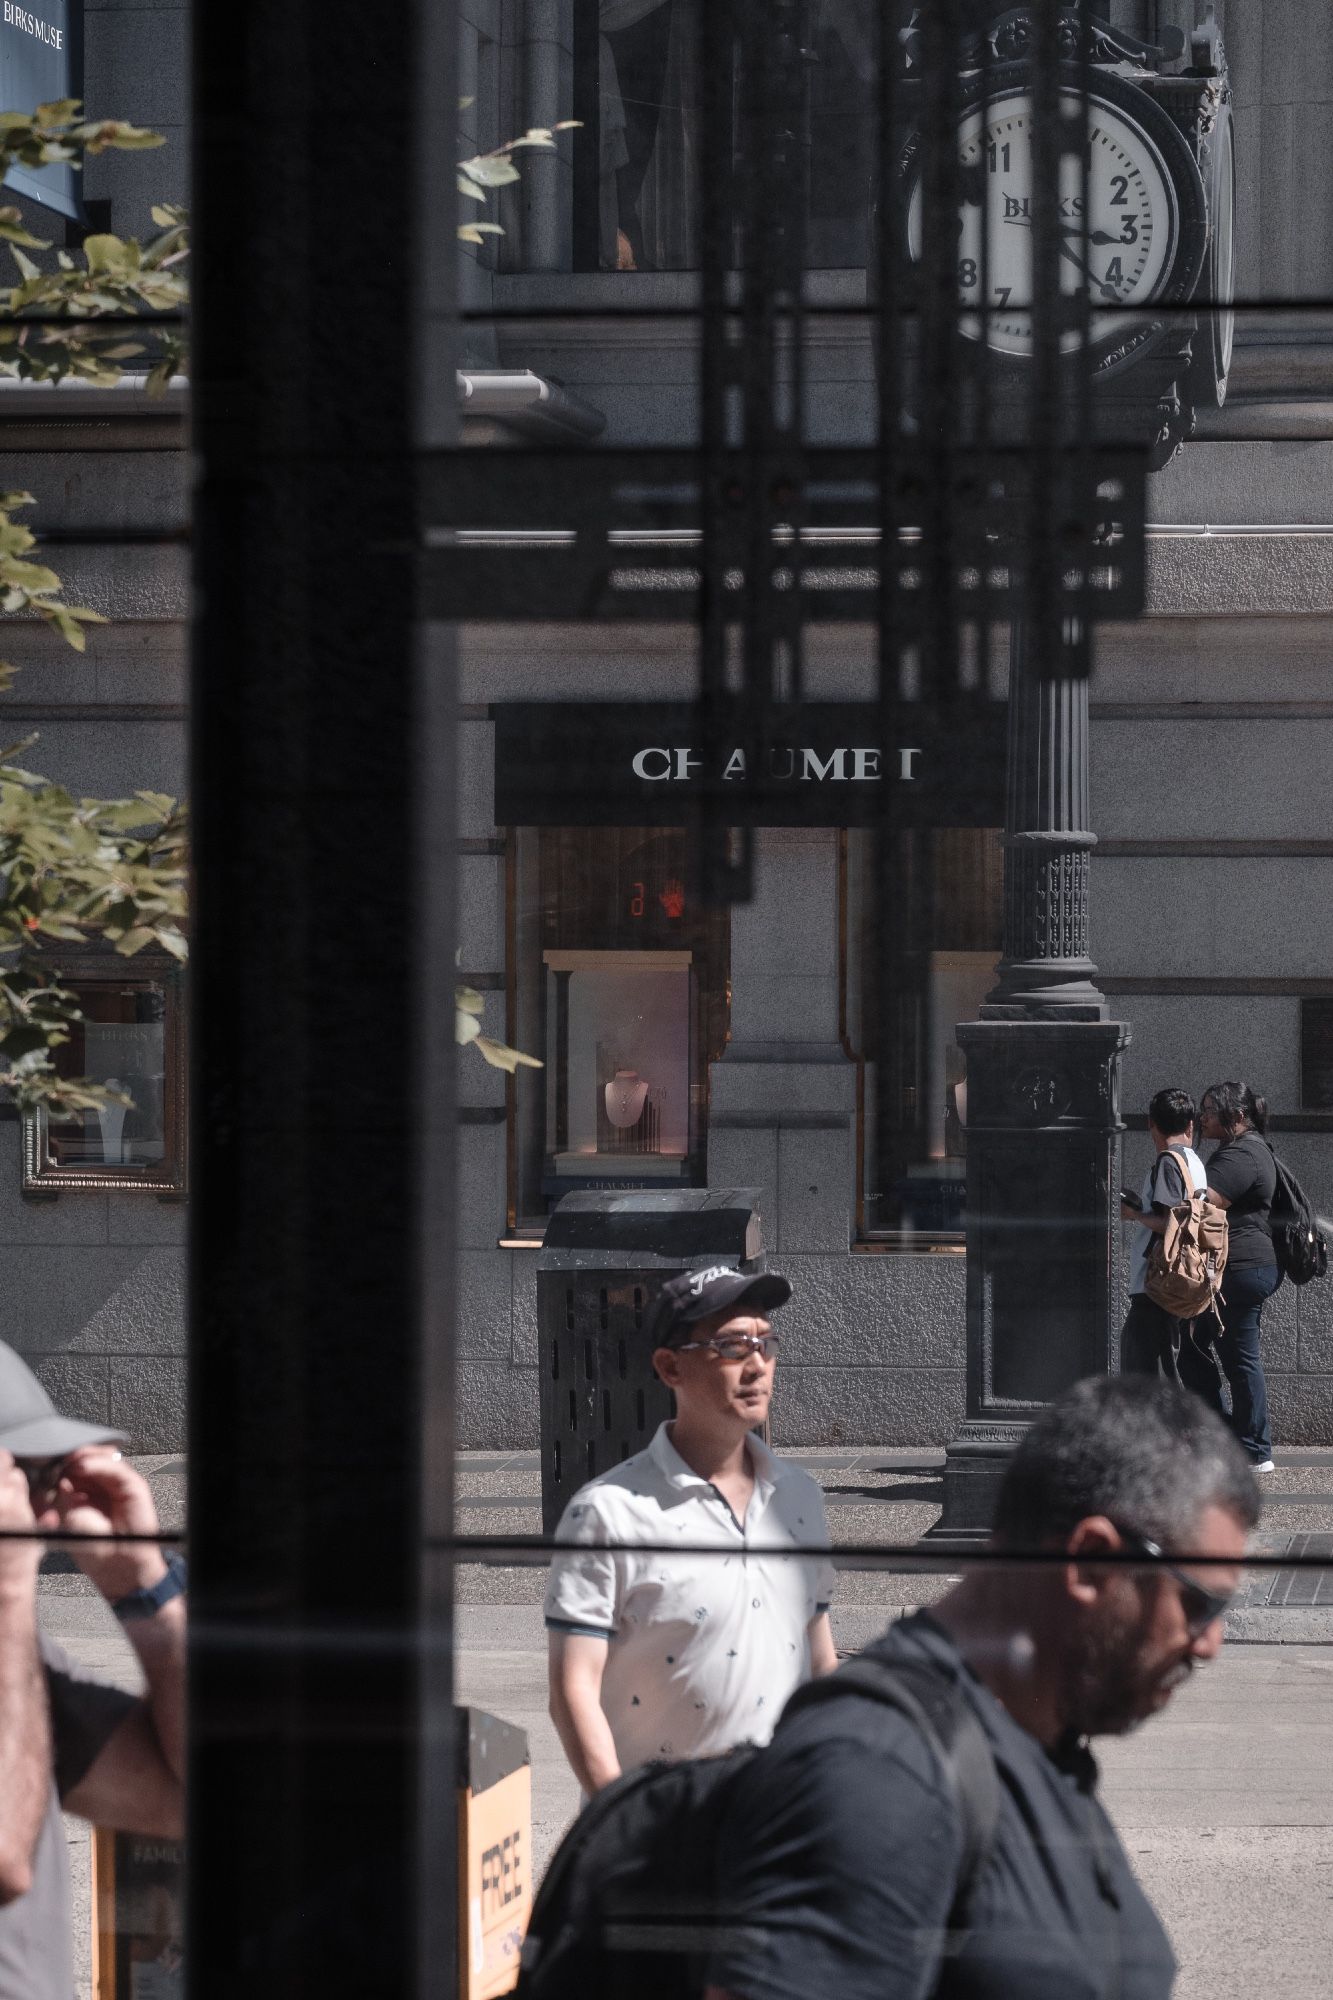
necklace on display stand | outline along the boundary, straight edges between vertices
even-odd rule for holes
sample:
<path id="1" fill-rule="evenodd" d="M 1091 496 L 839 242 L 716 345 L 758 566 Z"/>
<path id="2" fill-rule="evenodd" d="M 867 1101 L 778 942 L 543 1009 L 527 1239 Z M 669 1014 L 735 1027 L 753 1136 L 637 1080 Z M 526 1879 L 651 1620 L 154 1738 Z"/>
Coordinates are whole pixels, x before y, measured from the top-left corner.
<path id="1" fill-rule="evenodd" d="M 605 1085 L 604 1096 L 606 1114 L 612 1126 L 619 1130 L 627 1130 L 638 1123 L 642 1115 L 649 1085 L 633 1070 L 617 1070 L 612 1080 Z"/>

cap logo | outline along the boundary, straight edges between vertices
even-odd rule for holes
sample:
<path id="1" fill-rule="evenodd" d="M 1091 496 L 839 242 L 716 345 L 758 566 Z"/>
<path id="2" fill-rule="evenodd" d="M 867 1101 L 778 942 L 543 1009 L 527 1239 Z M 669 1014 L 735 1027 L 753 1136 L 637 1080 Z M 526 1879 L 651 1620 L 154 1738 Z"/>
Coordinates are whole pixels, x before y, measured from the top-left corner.
<path id="1" fill-rule="evenodd" d="M 724 1266 L 713 1266 L 689 1275 L 688 1288 L 691 1297 L 696 1300 L 700 1298 L 705 1288 L 717 1279 L 734 1275 L 730 1267 Z"/>

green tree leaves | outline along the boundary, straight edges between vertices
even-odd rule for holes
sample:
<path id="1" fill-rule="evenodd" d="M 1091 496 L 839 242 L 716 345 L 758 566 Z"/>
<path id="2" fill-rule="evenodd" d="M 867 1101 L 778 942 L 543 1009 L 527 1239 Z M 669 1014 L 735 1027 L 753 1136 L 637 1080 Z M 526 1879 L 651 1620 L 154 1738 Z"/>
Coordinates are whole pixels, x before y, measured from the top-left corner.
<path id="1" fill-rule="evenodd" d="M 544 1067 L 540 1060 L 483 1035 L 481 1031 L 481 1018 L 484 1008 L 484 995 L 460 983 L 455 988 L 455 1041 L 461 1045 L 472 1045 L 490 1065 L 514 1074 L 520 1065 L 539 1069 Z"/>
<path id="2" fill-rule="evenodd" d="M 143 337 L 86 324 L 108 315 L 139 316 L 181 312 L 189 296 L 183 267 L 189 253 L 188 214 L 182 207 L 162 205 L 151 211 L 159 232 L 145 243 L 104 233 L 88 236 L 79 255 L 57 250 L 53 269 L 45 269 L 25 253 L 53 247 L 24 229 L 17 207 L 0 206 L 0 240 L 8 242 L 20 282 L 0 292 L 0 373 L 28 380 L 58 381 L 70 375 L 100 387 L 118 383 L 126 361 L 145 364 L 149 393 L 159 394 L 184 363 L 185 343 L 179 334 L 146 324 Z M 14 164 L 40 166 L 63 160 L 79 168 L 85 156 L 113 148 L 142 150 L 164 144 L 162 136 L 118 120 L 81 120 L 78 99 L 39 106 L 34 113 L 0 113 L 0 174 Z"/>
<path id="3" fill-rule="evenodd" d="M 53 1057 L 81 1016 L 76 995 L 61 985 L 48 948 L 101 937 L 126 957 L 152 945 L 185 962 L 188 907 L 188 816 L 183 804 L 150 791 L 120 800 L 80 799 L 13 762 L 35 739 L 0 750 L 0 1082 L 25 1106 L 68 1112 L 128 1101 L 118 1090 L 57 1076 Z M 153 325 L 153 314 L 179 315 L 188 303 L 189 217 L 183 206 L 161 203 L 150 211 L 158 233 L 144 242 L 103 232 L 87 236 L 78 256 L 58 249 L 51 269 L 26 254 L 53 248 L 26 230 L 18 207 L 0 205 L 0 242 L 8 242 L 19 282 L 0 292 L 0 374 L 46 383 L 72 377 L 100 387 L 119 384 L 127 361 L 146 362 L 148 391 L 159 394 L 186 360 L 183 336 Z M 13 165 L 74 164 L 109 148 L 146 149 L 163 145 L 161 136 L 123 121 L 82 119 L 78 99 L 40 105 L 32 114 L 0 113 L 0 177 Z M 105 622 L 99 613 L 66 602 L 58 574 L 32 557 L 37 538 L 14 514 L 35 503 L 31 493 L 0 493 L 0 616 L 40 618 L 81 653 L 87 624 Z M 525 148 L 551 149 L 566 120 L 459 164 L 458 189 L 479 203 L 520 177 L 511 156 Z M 481 1034 L 482 996 L 460 985 L 456 993 L 456 1038 L 508 1073 L 541 1062 Z M 481 219 L 459 225 L 459 239 L 478 244 L 501 225 Z M 143 321 L 144 330 L 97 327 L 109 315 Z M 0 659 L 0 692 L 12 684 L 18 668 Z"/>
<path id="4" fill-rule="evenodd" d="M 484 205 L 492 190 L 519 182 L 521 176 L 512 156 L 523 149 L 554 151 L 556 133 L 578 128 L 582 121 L 564 120 L 548 128 L 529 128 L 525 134 L 490 151 L 476 155 L 457 164 L 457 190 L 466 198 Z M 500 225 L 487 221 L 465 220 L 457 226 L 458 240 L 479 245 L 486 234 L 502 236 L 505 232 Z"/>

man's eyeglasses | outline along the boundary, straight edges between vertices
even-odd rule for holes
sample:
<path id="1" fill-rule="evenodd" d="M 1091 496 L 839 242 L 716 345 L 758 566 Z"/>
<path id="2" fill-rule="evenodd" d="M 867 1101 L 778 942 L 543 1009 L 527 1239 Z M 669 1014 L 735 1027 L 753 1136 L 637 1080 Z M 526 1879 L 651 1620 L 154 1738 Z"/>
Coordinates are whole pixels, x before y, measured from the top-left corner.
<path id="1" fill-rule="evenodd" d="M 755 1352 L 765 1359 L 777 1351 L 779 1339 L 777 1334 L 771 1333 L 763 1336 L 745 1334 L 725 1335 L 711 1339 L 680 1344 L 676 1351 L 703 1351 L 728 1361 L 742 1360 Z"/>
<path id="2" fill-rule="evenodd" d="M 1223 1616 L 1234 1600 L 1235 1591 L 1217 1592 L 1209 1590 L 1167 1559 L 1159 1545 L 1152 1541 L 1120 1530 L 1122 1537 L 1129 1548 L 1150 1558 L 1154 1565 L 1164 1570 L 1179 1587 L 1181 1605 L 1191 1637 L 1197 1638 L 1212 1624 Z"/>

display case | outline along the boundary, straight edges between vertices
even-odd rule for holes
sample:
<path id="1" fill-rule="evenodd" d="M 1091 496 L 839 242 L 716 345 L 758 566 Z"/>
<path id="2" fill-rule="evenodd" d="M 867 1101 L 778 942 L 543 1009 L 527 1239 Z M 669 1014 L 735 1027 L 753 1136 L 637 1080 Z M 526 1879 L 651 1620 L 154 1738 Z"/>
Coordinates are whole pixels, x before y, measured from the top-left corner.
<path id="1" fill-rule="evenodd" d="M 725 1051 L 729 1010 L 730 911 L 703 906 L 690 879 L 685 834 L 679 827 L 545 826 L 516 828 L 507 836 L 506 1041 L 542 1059 L 544 1068 L 511 1079 L 506 1090 L 507 1231 L 538 1240 L 554 1204 L 576 1188 L 701 1186 L 705 1176 L 710 1065 Z"/>
<path id="2" fill-rule="evenodd" d="M 678 1183 L 688 1178 L 691 1150 L 691 1081 L 694 1066 L 695 972 L 691 950 L 572 950 L 545 951 L 547 1046 L 547 1192 L 556 1195 L 614 1179 Z"/>
<path id="3" fill-rule="evenodd" d="M 72 1026 L 69 1039 L 53 1053 L 58 1074 L 68 1078 L 84 1077 L 122 1094 L 125 1100 L 59 1117 L 39 1108 L 23 1117 L 23 1189 L 31 1195 L 78 1189 L 142 1190 L 172 1197 L 185 1192 L 185 1093 L 184 1015 L 179 972 L 164 964 L 99 958 L 64 972 L 62 983 L 76 994 L 83 1018 Z"/>

